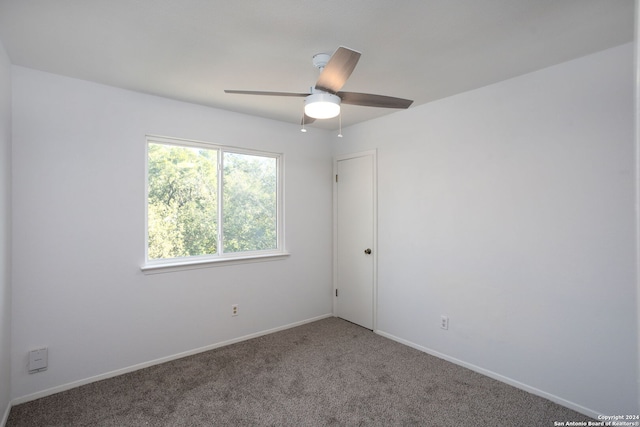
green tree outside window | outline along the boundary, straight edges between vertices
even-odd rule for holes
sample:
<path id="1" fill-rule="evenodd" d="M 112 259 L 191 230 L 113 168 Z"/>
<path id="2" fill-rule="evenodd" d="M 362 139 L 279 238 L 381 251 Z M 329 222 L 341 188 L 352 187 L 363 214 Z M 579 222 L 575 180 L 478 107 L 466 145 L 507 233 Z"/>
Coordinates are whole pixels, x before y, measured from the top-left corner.
<path id="1" fill-rule="evenodd" d="M 157 260 L 253 251 L 276 250 L 278 245 L 278 163 L 277 158 L 194 146 L 186 146 L 148 142 L 148 198 L 147 203 L 148 260 Z M 223 171 L 217 169 L 221 161 L 224 166 Z M 223 182 L 218 182 L 221 174 Z M 220 240 L 223 248 L 219 247 Z"/>

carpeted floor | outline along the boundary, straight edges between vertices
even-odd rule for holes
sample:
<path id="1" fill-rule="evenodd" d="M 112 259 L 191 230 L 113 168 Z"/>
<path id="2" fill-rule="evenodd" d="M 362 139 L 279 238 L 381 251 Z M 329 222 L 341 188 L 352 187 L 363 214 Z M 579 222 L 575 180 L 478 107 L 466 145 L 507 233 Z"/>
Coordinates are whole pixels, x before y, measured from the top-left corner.
<path id="1" fill-rule="evenodd" d="M 309 426 L 553 426 L 555 421 L 586 421 L 590 418 L 541 398 L 377 335 L 370 331 L 336 318 L 323 320 L 94 383 L 13 407 L 6 426 L 28 426 Z"/>

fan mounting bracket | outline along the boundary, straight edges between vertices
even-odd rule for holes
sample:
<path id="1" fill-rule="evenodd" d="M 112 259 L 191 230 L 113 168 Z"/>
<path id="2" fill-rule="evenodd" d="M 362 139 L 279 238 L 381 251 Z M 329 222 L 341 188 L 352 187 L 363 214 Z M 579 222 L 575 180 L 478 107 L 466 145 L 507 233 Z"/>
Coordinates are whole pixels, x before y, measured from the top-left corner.
<path id="1" fill-rule="evenodd" d="M 322 70 L 326 65 L 330 59 L 331 55 L 324 53 L 319 53 L 315 55 L 314 55 L 312 59 L 312 62 L 314 66 L 320 70 Z"/>

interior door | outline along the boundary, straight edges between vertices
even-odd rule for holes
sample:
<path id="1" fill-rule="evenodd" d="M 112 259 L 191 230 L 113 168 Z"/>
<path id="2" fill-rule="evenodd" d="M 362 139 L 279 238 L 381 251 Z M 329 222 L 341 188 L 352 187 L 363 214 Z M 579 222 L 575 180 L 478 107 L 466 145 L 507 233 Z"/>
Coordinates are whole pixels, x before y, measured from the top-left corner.
<path id="1" fill-rule="evenodd" d="M 374 312 L 375 256 L 375 152 L 369 152 L 336 159 L 336 226 L 335 230 L 336 250 L 336 280 L 335 307 L 337 316 L 369 329 L 374 329 Z"/>

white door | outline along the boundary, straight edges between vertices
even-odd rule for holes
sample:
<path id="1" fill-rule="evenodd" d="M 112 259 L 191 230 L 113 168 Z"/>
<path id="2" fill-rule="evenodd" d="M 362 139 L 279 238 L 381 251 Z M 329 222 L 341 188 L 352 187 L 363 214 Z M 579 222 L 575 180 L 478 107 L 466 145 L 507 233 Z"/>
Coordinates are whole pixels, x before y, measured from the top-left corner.
<path id="1" fill-rule="evenodd" d="M 337 181 L 335 185 L 336 199 L 336 226 L 335 230 L 336 250 L 336 288 L 335 299 L 337 316 L 369 329 L 374 329 L 374 315 L 375 245 L 375 152 L 367 152 L 337 159 L 336 164 Z"/>

